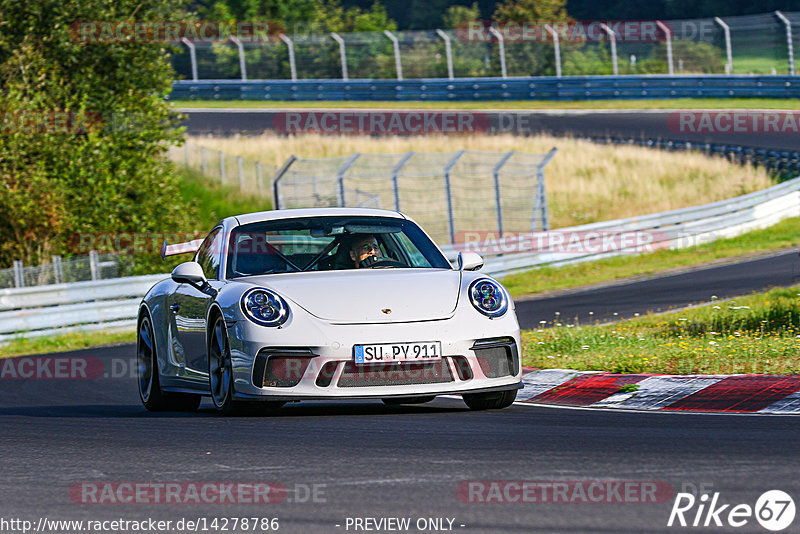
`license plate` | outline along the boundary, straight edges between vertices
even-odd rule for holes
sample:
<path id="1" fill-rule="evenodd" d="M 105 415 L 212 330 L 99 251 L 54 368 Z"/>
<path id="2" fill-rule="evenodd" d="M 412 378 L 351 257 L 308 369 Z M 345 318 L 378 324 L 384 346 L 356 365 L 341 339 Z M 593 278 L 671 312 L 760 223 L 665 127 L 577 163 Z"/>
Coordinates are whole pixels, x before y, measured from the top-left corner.
<path id="1" fill-rule="evenodd" d="M 362 345 L 354 345 L 354 363 L 360 364 L 431 361 L 441 360 L 442 356 L 441 342 L 416 342 L 412 343 L 397 343 Z"/>

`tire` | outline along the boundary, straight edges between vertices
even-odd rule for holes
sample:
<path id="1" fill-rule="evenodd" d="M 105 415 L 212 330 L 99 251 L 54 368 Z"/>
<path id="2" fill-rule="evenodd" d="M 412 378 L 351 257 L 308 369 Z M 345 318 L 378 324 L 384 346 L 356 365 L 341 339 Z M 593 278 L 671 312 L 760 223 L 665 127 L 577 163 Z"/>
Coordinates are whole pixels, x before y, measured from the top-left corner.
<path id="1" fill-rule="evenodd" d="M 140 400 L 146 409 L 153 412 L 174 411 L 192 412 L 198 409 L 201 399 L 200 395 L 177 393 L 166 393 L 161 391 L 157 353 L 152 323 L 149 315 L 144 315 L 140 320 L 137 335 L 137 381 Z"/>
<path id="2" fill-rule="evenodd" d="M 383 398 L 382 401 L 385 405 L 389 406 L 393 406 L 409 404 L 420 404 L 429 402 L 435 399 L 435 396 L 426 396 L 422 397 L 399 397 Z"/>
<path id="3" fill-rule="evenodd" d="M 208 361 L 209 389 L 214 406 L 220 414 L 228 416 L 233 415 L 250 415 L 256 413 L 258 403 L 237 401 L 233 401 L 233 379 L 232 364 L 226 328 L 222 317 L 218 315 L 212 324 L 209 336 Z"/>
<path id="4" fill-rule="evenodd" d="M 471 410 L 503 409 L 511 405 L 517 397 L 517 389 L 498 392 L 485 393 L 467 394 L 461 395 L 465 403 Z"/>

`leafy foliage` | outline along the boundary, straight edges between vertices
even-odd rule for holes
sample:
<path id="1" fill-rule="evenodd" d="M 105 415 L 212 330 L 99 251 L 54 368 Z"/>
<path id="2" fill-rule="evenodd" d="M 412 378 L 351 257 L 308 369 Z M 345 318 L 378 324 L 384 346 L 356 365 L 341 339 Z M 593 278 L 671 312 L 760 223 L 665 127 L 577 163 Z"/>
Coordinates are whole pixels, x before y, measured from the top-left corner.
<path id="1" fill-rule="evenodd" d="M 31 265 L 47 259 L 53 254 L 68 252 L 70 237 L 79 232 L 153 231 L 168 228 L 182 220 L 171 166 L 163 156 L 168 143 L 181 141 L 181 131 L 175 128 L 177 117 L 164 101 L 174 75 L 168 61 L 168 47 L 158 43 L 86 43 L 71 39 L 70 26 L 74 21 L 171 20 L 182 8 L 181 1 L 97 0 L 0 0 L 0 90 L 5 121 L 0 138 L 0 264 L 5 265 L 17 258 Z M 86 122 L 79 128 L 52 127 L 38 130 L 20 118 L 51 117 L 57 113 L 67 113 L 73 120 Z"/>

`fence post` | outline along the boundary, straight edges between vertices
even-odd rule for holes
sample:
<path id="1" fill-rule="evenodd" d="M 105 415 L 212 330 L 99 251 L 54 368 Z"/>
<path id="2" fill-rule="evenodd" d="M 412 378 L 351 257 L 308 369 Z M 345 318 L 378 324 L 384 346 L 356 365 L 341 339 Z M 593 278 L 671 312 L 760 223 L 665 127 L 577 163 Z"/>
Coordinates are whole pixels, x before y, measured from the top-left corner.
<path id="1" fill-rule="evenodd" d="M 344 180 L 344 175 L 352 166 L 359 157 L 360 157 L 361 153 L 354 153 L 337 172 L 337 186 L 339 202 L 339 207 L 346 207 L 345 199 Z"/>
<path id="2" fill-rule="evenodd" d="M 279 181 L 288 170 L 291 165 L 297 160 L 297 156 L 291 155 L 278 170 L 272 180 L 273 202 L 274 209 L 278 210 L 281 209 L 279 190 Z"/>
<path id="3" fill-rule="evenodd" d="M 791 23 L 781 12 L 776 10 L 775 15 L 782 21 L 785 26 L 786 31 L 787 43 L 788 58 L 789 64 L 789 74 L 794 76 L 794 65 L 793 42 Z"/>
<path id="4" fill-rule="evenodd" d="M 244 190 L 243 166 L 243 159 L 241 156 L 237 156 L 237 165 L 238 175 L 240 190 L 242 193 Z"/>
<path id="5" fill-rule="evenodd" d="M 399 47 L 399 42 L 395 35 L 391 32 L 387 30 L 384 30 L 384 34 L 392 41 L 395 59 L 395 62 L 397 77 L 398 80 L 403 80 L 402 66 Z"/>
<path id="6" fill-rule="evenodd" d="M 450 80 L 454 80 L 454 74 L 452 54 L 451 41 L 449 36 L 445 32 L 440 29 L 436 29 L 436 33 L 444 40 L 445 44 L 446 57 L 448 72 L 448 76 Z"/>
<path id="7" fill-rule="evenodd" d="M 348 75 L 348 71 L 346 53 L 346 47 L 343 38 L 336 33 L 332 31 L 331 36 L 339 45 L 341 67 L 342 73 L 342 80 L 346 81 L 349 79 Z"/>
<path id="8" fill-rule="evenodd" d="M 190 53 L 190 57 L 192 76 L 192 81 L 198 81 L 198 73 L 195 45 L 185 37 L 180 39 L 189 49 Z"/>
<path id="9" fill-rule="evenodd" d="M 263 196 L 262 172 L 261 164 L 259 160 L 255 162 L 255 167 L 257 187 L 258 192 L 259 196 Z"/>
<path id="10" fill-rule="evenodd" d="M 292 81 L 296 81 L 297 79 L 296 67 L 294 49 L 293 43 L 291 39 L 284 34 L 280 34 L 279 38 L 287 44 L 289 57 L 291 78 Z"/>
<path id="11" fill-rule="evenodd" d="M 392 181 L 395 211 L 400 211 L 399 189 L 398 184 L 398 176 L 400 171 L 414 154 L 414 152 L 412 151 L 405 154 L 398 163 L 392 170 Z"/>
<path id="12" fill-rule="evenodd" d="M 455 235 L 454 218 L 452 196 L 450 177 L 450 172 L 459 159 L 467 150 L 462 150 L 457 152 L 455 156 L 447 163 L 444 169 L 444 173 L 446 193 L 448 216 L 448 225 L 450 241 L 450 244 L 455 244 Z"/>
<path id="13" fill-rule="evenodd" d="M 561 78 L 562 74 L 561 63 L 560 47 L 560 43 L 558 33 L 549 25 L 545 24 L 544 27 L 551 35 L 553 39 L 554 43 L 555 58 L 556 66 L 556 76 Z"/>
<path id="14" fill-rule="evenodd" d="M 732 55 L 731 40 L 730 33 L 730 29 L 728 25 L 719 17 L 715 17 L 714 21 L 721 26 L 724 32 L 726 49 L 727 60 L 726 69 L 726 74 L 733 74 Z"/>
<path id="15" fill-rule="evenodd" d="M 615 76 L 619 75 L 616 42 L 616 35 L 614 30 L 604 23 L 599 24 L 606 32 L 610 38 L 612 59 L 613 73 Z"/>
<path id="16" fill-rule="evenodd" d="M 61 255 L 57 255 L 52 257 L 53 268 L 54 272 L 54 283 L 57 284 L 63 283 L 64 279 L 63 274 L 63 267 Z"/>
<path id="17" fill-rule="evenodd" d="M 501 67 L 501 72 L 502 78 L 507 78 L 507 73 L 505 52 L 504 45 L 504 39 L 501 33 L 494 27 L 490 27 L 489 32 L 493 34 L 497 38 L 499 47 L 499 55 Z"/>
<path id="18" fill-rule="evenodd" d="M 19 260 L 14 260 L 13 262 L 14 280 L 14 284 L 16 288 L 20 288 L 24 287 L 24 283 L 23 266 L 22 262 Z"/>
<path id="19" fill-rule="evenodd" d="M 221 184 L 224 185 L 226 180 L 225 160 L 225 156 L 223 152 L 219 150 L 220 168 L 220 176 Z"/>
<path id="20" fill-rule="evenodd" d="M 207 162 L 206 149 L 205 147 L 201 147 L 201 158 L 202 170 L 203 174 L 207 176 L 208 175 Z"/>
<path id="21" fill-rule="evenodd" d="M 554 156 L 557 152 L 557 148 L 553 147 L 544 157 L 537 167 L 537 190 L 532 221 L 531 232 L 535 232 L 537 218 L 541 216 L 541 223 L 542 231 L 549 231 L 549 214 L 546 196 L 546 191 L 544 173 L 544 168 Z"/>
<path id="22" fill-rule="evenodd" d="M 661 30 L 665 33 L 666 39 L 667 54 L 668 70 L 669 75 L 674 75 L 673 51 L 672 48 L 672 31 L 660 20 L 655 22 Z"/>
<path id="23" fill-rule="evenodd" d="M 235 36 L 231 34 L 230 39 L 238 48 L 241 80 L 246 82 L 247 78 L 246 67 L 245 61 L 244 50 L 242 42 Z"/>
<path id="24" fill-rule="evenodd" d="M 96 250 L 89 251 L 89 260 L 91 277 L 92 281 L 100 279 L 99 264 L 98 258 L 98 254 Z"/>
<path id="25" fill-rule="evenodd" d="M 501 202 L 501 196 L 499 180 L 499 173 L 501 169 L 513 155 L 516 151 L 510 151 L 505 154 L 493 169 L 493 176 L 495 192 L 496 214 L 498 227 L 499 237 L 503 237 L 502 205 Z"/>

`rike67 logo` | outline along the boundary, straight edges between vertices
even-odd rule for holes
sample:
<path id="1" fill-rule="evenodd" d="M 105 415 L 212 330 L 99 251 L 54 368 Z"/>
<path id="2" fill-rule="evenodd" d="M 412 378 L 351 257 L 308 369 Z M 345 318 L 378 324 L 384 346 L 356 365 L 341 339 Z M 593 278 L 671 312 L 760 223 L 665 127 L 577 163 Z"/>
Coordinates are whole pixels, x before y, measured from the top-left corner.
<path id="1" fill-rule="evenodd" d="M 753 519 L 764 528 L 771 531 L 781 531 L 791 525 L 795 517 L 795 504 L 791 496 L 780 490 L 771 490 L 762 494 L 753 505 L 742 503 L 733 505 L 729 503 L 723 505 L 720 501 L 720 492 L 715 492 L 711 495 L 704 493 L 698 497 L 690 493 L 678 493 L 670 514 L 667 526 L 696 527 L 719 527 L 728 526 L 737 528 L 752 524 Z"/>

